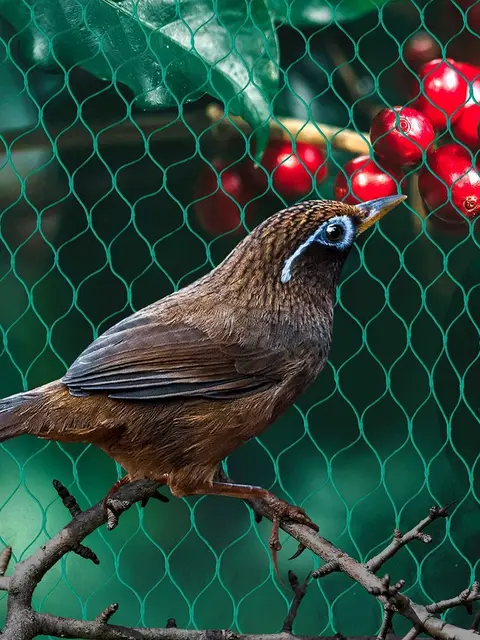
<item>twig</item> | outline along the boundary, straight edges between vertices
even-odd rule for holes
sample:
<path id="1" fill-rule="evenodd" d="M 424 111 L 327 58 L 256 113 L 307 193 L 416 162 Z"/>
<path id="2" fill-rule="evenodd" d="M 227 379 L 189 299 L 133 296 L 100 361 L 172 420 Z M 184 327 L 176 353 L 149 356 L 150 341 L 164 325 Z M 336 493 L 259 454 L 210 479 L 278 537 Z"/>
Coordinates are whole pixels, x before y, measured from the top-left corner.
<path id="1" fill-rule="evenodd" d="M 82 512 L 76 499 L 60 481 L 54 479 L 52 483 L 63 504 L 67 508 L 73 519 L 82 513 Z M 79 543 L 72 548 L 72 551 L 84 559 L 91 561 L 96 565 L 100 565 L 100 560 L 93 550 L 79 542 Z"/>
<path id="2" fill-rule="evenodd" d="M 329 144 L 335 149 L 349 152 L 355 154 L 369 154 L 371 149 L 368 133 L 359 133 L 350 129 L 336 127 L 322 123 L 309 122 L 294 118 L 288 118 L 276 117 L 270 124 L 270 134 L 273 139 L 294 140 L 301 142 L 308 142 L 325 147 Z M 236 135 L 240 132 L 249 133 L 249 126 L 238 116 L 225 116 L 223 111 L 217 104 L 211 104 L 207 109 L 207 114 L 212 124 L 216 124 L 224 129 L 221 133 Z"/>
<path id="3" fill-rule="evenodd" d="M 38 635 L 48 635 L 66 638 L 80 638 L 98 640 L 188 640 L 284 640 L 293 638 L 285 633 L 264 636 L 260 635 L 240 635 L 224 630 L 195 632 L 176 629 L 151 629 L 129 628 L 107 624 L 98 620 L 84 621 L 69 619 L 36 612 L 32 608 L 32 596 L 37 585 L 58 560 L 70 551 L 74 551 L 86 536 L 106 523 L 107 518 L 102 501 L 86 511 L 81 512 L 43 547 L 28 558 L 17 564 L 8 584 L 8 610 L 2 640 L 30 640 Z M 381 579 L 372 573 L 367 566 L 342 552 L 327 540 L 319 536 L 307 526 L 286 521 L 281 523 L 281 528 L 327 563 L 334 561 L 338 563 L 338 568 L 377 598 L 384 607 L 390 605 L 399 613 L 427 634 L 440 640 L 477 640 L 474 631 L 462 629 L 436 617 L 424 606 L 412 601 L 398 590 L 404 581 L 391 586 L 389 577 Z M 116 495 L 118 501 L 126 510 L 133 504 L 153 495 L 157 485 L 151 481 L 137 481 L 121 488 Z M 253 506 L 258 513 L 272 521 L 273 515 L 262 501 L 252 501 Z M 436 508 L 432 510 L 427 520 L 431 523 L 443 510 Z M 419 531 L 427 525 L 422 521 L 415 529 Z"/>
<path id="4" fill-rule="evenodd" d="M 319 579 L 324 577 L 334 572 L 339 571 L 339 564 L 336 560 L 332 560 L 313 572 L 311 577 L 314 579 Z"/>
<path id="5" fill-rule="evenodd" d="M 0 576 L 4 576 L 5 574 L 11 559 L 12 551 L 12 547 L 8 546 L 4 548 L 0 554 Z"/>
<path id="6" fill-rule="evenodd" d="M 394 608 L 389 604 L 387 604 L 384 609 L 384 614 L 382 624 L 379 632 L 377 636 L 377 640 L 385 640 L 388 634 L 392 627 L 392 620 L 394 613 Z"/>
<path id="7" fill-rule="evenodd" d="M 437 602 L 426 606 L 427 611 L 431 613 L 441 613 L 455 607 L 462 606 L 467 606 L 480 599 L 480 582 L 474 582 L 471 587 L 464 590 L 456 597 Z"/>
<path id="8" fill-rule="evenodd" d="M 309 573 L 301 585 L 300 585 L 297 577 L 293 571 L 289 570 L 288 574 L 289 582 L 294 594 L 294 598 L 282 628 L 282 632 L 290 634 L 292 633 L 293 625 L 298 612 L 299 607 L 303 598 L 304 598 L 308 585 L 308 581 L 311 574 Z"/>
<path id="9" fill-rule="evenodd" d="M 475 615 L 474 619 L 470 628 L 470 630 L 477 632 L 478 632 L 480 625 L 480 611 L 477 611 Z"/>
<path id="10" fill-rule="evenodd" d="M 12 553 L 12 548 L 8 546 L 1 551 L 0 556 L 0 591 L 8 591 L 10 586 L 10 577 L 5 577 L 5 573 L 8 568 L 10 561 Z"/>
<path id="11" fill-rule="evenodd" d="M 366 564 L 367 569 L 373 573 L 376 573 L 388 559 L 392 558 L 400 549 L 413 540 L 418 540 L 426 544 L 431 543 L 431 536 L 421 533 L 427 526 L 439 518 L 445 518 L 448 514 L 448 507 L 440 508 L 435 506 L 430 509 L 429 515 L 409 531 L 403 535 L 399 530 L 395 530 L 392 542 L 376 556 L 369 560 Z"/>
<path id="12" fill-rule="evenodd" d="M 118 603 L 112 603 L 96 618 L 95 622 L 106 625 L 114 614 L 116 613 L 119 607 Z"/>
<path id="13" fill-rule="evenodd" d="M 422 629 L 416 626 L 413 626 L 410 630 L 402 639 L 403 640 L 415 640 L 420 633 Z"/>
<path id="14" fill-rule="evenodd" d="M 72 518 L 82 512 L 76 499 L 60 481 L 53 479 L 53 485 L 63 504 L 71 514 Z"/>

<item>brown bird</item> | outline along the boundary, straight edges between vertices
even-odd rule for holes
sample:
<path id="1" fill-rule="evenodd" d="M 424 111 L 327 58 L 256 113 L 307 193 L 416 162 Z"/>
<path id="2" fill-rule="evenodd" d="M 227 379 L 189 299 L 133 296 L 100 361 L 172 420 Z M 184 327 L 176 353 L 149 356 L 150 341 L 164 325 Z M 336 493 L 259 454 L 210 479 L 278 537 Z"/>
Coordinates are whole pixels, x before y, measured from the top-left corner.
<path id="1" fill-rule="evenodd" d="M 121 482 L 147 478 L 168 486 L 174 496 L 214 494 L 246 499 L 260 499 L 269 505 L 275 517 L 270 544 L 273 550 L 279 550 L 278 526 L 281 519 L 291 519 L 319 530 L 302 509 L 291 505 L 262 488 L 213 481 L 219 463 L 244 442 L 260 434 L 297 399 L 324 367 L 330 350 L 335 292 L 341 270 L 355 238 L 406 198 L 400 194 L 353 206 L 333 201 L 308 201 L 286 209 L 270 217 L 247 236 L 219 266 L 192 284 L 122 320 L 99 337 L 76 360 L 62 379 L 0 401 L 0 442 L 25 433 L 53 441 L 94 443 L 120 464 L 128 473 Z"/>

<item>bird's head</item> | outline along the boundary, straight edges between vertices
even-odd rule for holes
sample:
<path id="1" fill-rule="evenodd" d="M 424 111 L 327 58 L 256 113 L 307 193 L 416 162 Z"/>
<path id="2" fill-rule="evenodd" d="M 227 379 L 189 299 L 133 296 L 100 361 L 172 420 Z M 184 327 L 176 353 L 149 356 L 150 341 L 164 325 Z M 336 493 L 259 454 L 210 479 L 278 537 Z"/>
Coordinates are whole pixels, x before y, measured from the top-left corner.
<path id="1" fill-rule="evenodd" d="M 280 279 L 284 285 L 297 275 L 301 277 L 302 268 L 317 271 L 324 265 L 332 268 L 342 266 L 356 238 L 373 225 L 406 198 L 403 194 L 376 199 L 356 205 L 350 205 L 335 201 L 312 201 L 280 212 L 278 221 L 286 231 L 291 233 L 291 240 L 285 244 L 279 256 L 283 254 L 283 261 Z M 268 224 L 264 231 L 269 236 Z M 274 221 L 272 229 L 278 228 Z"/>
<path id="2" fill-rule="evenodd" d="M 277 301 L 285 293 L 307 288 L 311 291 L 319 287 L 324 291 L 332 291 L 339 279 L 341 269 L 356 238 L 404 200 L 405 195 L 394 195 L 355 205 L 351 205 L 336 201 L 307 201 L 280 211 L 267 219 L 240 243 L 225 262 L 230 274 L 230 282 L 235 281 L 240 289 L 246 288 L 254 296 L 263 291 L 269 297 L 274 296 Z"/>

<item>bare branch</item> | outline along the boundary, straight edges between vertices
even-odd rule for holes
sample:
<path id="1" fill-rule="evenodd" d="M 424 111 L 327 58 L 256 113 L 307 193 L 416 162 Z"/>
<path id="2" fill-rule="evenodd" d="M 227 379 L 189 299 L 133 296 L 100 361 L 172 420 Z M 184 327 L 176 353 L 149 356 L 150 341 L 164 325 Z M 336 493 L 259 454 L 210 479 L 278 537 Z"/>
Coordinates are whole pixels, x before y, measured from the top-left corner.
<path id="1" fill-rule="evenodd" d="M 72 517 L 72 519 L 82 513 L 79 505 L 76 499 L 60 481 L 54 479 L 52 483 L 63 504 L 67 509 Z M 93 550 L 80 543 L 79 543 L 71 550 L 84 559 L 92 561 L 96 565 L 100 565 L 100 560 Z"/>
<path id="2" fill-rule="evenodd" d="M 470 628 L 470 630 L 477 632 L 479 631 L 480 623 L 480 611 L 477 611 L 475 615 L 474 619 Z"/>
<path id="3" fill-rule="evenodd" d="M 95 622 L 106 625 L 109 621 L 112 616 L 116 613 L 119 607 L 118 603 L 112 603 L 96 618 Z"/>
<path id="4" fill-rule="evenodd" d="M 444 518 L 448 516 L 448 507 L 439 508 L 435 506 L 430 509 L 429 515 L 409 531 L 402 535 L 399 529 L 395 530 L 392 542 L 383 550 L 366 563 L 367 568 L 373 573 L 376 573 L 388 559 L 392 558 L 400 549 L 413 540 L 418 540 L 426 544 L 430 544 L 432 537 L 421 532 L 434 521 L 440 518 Z"/>
<path id="5" fill-rule="evenodd" d="M 10 583 L 10 578 L 5 576 L 5 572 L 6 572 L 11 559 L 12 553 L 12 548 L 8 546 L 1 551 L 0 556 L 0 591 L 8 591 Z"/>
<path id="6" fill-rule="evenodd" d="M 282 632 L 291 634 L 292 632 L 294 622 L 298 612 L 299 607 L 307 589 L 309 579 L 311 575 L 310 572 L 300 586 L 297 577 L 293 571 L 289 570 L 288 575 L 290 585 L 294 593 L 294 598 L 282 628 Z"/>
<path id="7" fill-rule="evenodd" d="M 49 129 L 49 135 L 41 128 L 22 127 L 2 132 L 3 145 L 13 154 L 24 151 L 52 149 L 52 139 L 55 139 L 55 147 L 60 150 L 92 148 L 92 139 L 97 139 L 103 147 L 116 147 L 120 145 L 137 145 L 142 142 L 142 135 L 163 143 L 167 141 L 190 140 L 195 136 L 220 133 L 223 139 L 236 138 L 251 131 L 250 127 L 240 116 L 225 116 L 223 109 L 218 104 L 212 103 L 204 110 L 184 113 L 181 121 L 176 114 L 154 114 L 146 115 L 136 114 L 134 122 L 128 121 L 113 122 L 109 120 L 91 122 L 88 128 L 81 124 L 75 124 L 67 129 L 59 125 L 52 124 Z M 270 135 L 272 139 L 295 140 L 299 142 L 306 142 L 358 154 L 368 154 L 371 150 L 368 132 L 358 132 L 352 129 L 312 121 L 306 122 L 303 118 L 277 117 L 270 120 Z"/>
<path id="8" fill-rule="evenodd" d="M 392 628 L 392 619 L 394 614 L 394 610 L 393 605 L 387 604 L 384 609 L 384 614 L 382 624 L 379 632 L 377 636 L 377 640 L 385 640 L 389 632 Z"/>
<path id="9" fill-rule="evenodd" d="M 181 630 L 173 627 L 166 629 L 150 629 L 128 628 L 108 624 L 108 617 L 114 613 L 111 606 L 93 622 L 68 619 L 35 612 L 31 605 L 34 590 L 45 574 L 69 551 L 76 551 L 84 538 L 107 522 L 103 501 L 86 511 L 80 511 L 67 526 L 29 558 L 17 564 L 8 584 L 2 585 L 9 590 L 7 618 L 1 640 L 30 640 L 39 635 L 100 640 L 285 640 L 294 638 L 287 633 L 268 635 L 239 635 L 226 630 L 202 631 Z M 400 581 L 392 585 L 388 575 L 381 579 L 374 574 L 368 566 L 357 561 L 314 532 L 307 526 L 289 521 L 280 523 L 282 529 L 332 567 L 337 567 L 378 599 L 385 608 L 392 607 L 400 615 L 410 620 L 417 628 L 439 640 L 477 640 L 476 634 L 471 630 L 462 629 L 437 618 L 424 606 L 413 602 L 399 591 L 405 583 Z M 119 488 L 114 501 L 117 521 L 120 514 L 134 503 L 152 496 L 156 489 L 156 483 L 149 481 L 138 481 Z M 252 501 L 252 505 L 259 514 L 271 520 L 275 517 L 261 501 Z M 423 521 L 414 529 L 418 532 L 437 517 L 443 517 L 442 509 L 435 508 L 429 515 L 428 522 Z M 473 595 L 463 597 L 462 604 L 472 600 Z M 411 540 L 416 536 L 409 532 Z"/>
<path id="10" fill-rule="evenodd" d="M 53 485 L 63 504 L 68 510 L 73 518 L 82 512 L 76 499 L 60 481 L 53 479 Z"/>
<path id="11" fill-rule="evenodd" d="M 427 611 L 431 613 L 441 613 L 458 606 L 467 606 L 480 599 L 480 582 L 474 582 L 471 587 L 464 590 L 456 597 L 437 602 L 426 606 Z"/>
<path id="12" fill-rule="evenodd" d="M 417 637 L 421 632 L 421 628 L 414 626 L 403 638 L 402 640 L 415 640 Z"/>

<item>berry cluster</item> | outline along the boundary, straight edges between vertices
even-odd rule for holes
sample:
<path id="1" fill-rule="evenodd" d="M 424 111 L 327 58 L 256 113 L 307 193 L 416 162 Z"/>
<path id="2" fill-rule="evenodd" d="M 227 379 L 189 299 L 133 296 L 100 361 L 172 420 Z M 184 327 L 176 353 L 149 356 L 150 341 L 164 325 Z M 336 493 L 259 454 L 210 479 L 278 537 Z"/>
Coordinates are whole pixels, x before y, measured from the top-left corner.
<path id="1" fill-rule="evenodd" d="M 480 148 L 479 132 L 480 122 L 480 67 L 446 58 L 440 60 L 438 44 L 428 34 L 420 33 L 410 39 L 404 49 L 403 63 L 410 76 L 411 106 L 385 108 L 374 117 L 370 131 L 373 156 L 362 155 L 347 162 L 336 177 L 334 185 L 334 198 L 351 204 L 395 194 L 407 184 L 403 174 L 411 175 L 419 169 L 418 188 L 427 210 L 449 225 L 472 220 L 480 214 L 480 172 L 473 156 Z M 268 191 L 268 174 L 276 194 L 290 201 L 302 198 L 311 193 L 329 175 L 324 151 L 313 143 L 297 142 L 294 147 L 290 141 L 270 140 L 258 169 L 249 158 L 231 165 L 219 158 L 213 160 L 200 172 L 194 193 L 194 208 L 198 221 L 209 234 L 216 235 L 236 230 L 242 233 L 241 212 L 244 207 L 247 226 L 255 226 L 260 207 L 258 197 Z"/>
<path id="2" fill-rule="evenodd" d="M 277 194 L 290 201 L 299 199 L 312 192 L 315 187 L 326 179 L 328 173 L 326 157 L 322 149 L 314 144 L 297 142 L 294 149 L 290 141 L 270 140 L 261 162 L 261 167 L 255 167 L 252 161 L 248 159 L 230 166 L 221 159 L 217 158 L 204 168 L 200 174 L 194 192 L 194 198 L 198 201 L 193 205 L 198 220 L 204 229 L 213 236 L 235 230 L 245 230 L 241 224 L 241 208 L 245 207 L 245 220 L 248 226 L 252 226 L 255 222 L 259 204 L 255 197 L 266 192 L 268 188 L 268 175 L 271 175 L 272 185 Z"/>
<path id="3" fill-rule="evenodd" d="M 412 106 L 385 108 L 373 118 L 370 134 L 375 160 L 367 156 L 359 156 L 345 165 L 335 180 L 335 197 L 349 203 L 396 194 L 403 185 L 401 179 L 404 171 L 411 172 L 421 166 L 418 178 L 418 187 L 426 208 L 446 223 L 461 223 L 480 214 L 480 175 L 473 155 L 479 148 L 480 102 L 480 67 L 450 59 L 435 59 L 424 62 L 417 71 L 418 75 L 412 87 Z M 425 47 L 421 46 L 420 53 L 424 54 Z"/>

